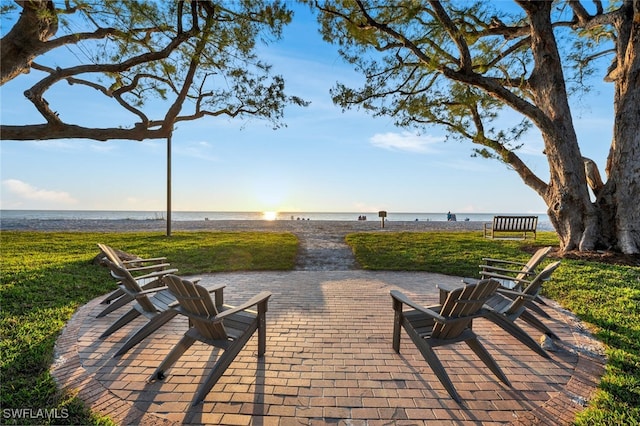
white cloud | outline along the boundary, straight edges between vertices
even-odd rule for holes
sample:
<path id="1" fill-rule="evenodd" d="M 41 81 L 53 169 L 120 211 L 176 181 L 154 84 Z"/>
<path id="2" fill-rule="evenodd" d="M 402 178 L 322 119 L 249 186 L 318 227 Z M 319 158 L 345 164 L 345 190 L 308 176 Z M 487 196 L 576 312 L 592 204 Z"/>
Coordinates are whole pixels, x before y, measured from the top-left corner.
<path id="1" fill-rule="evenodd" d="M 51 151 L 68 151 L 76 149 L 76 148 L 79 143 L 80 142 L 72 143 L 68 141 L 58 140 L 45 140 L 41 141 L 31 141 L 25 142 L 28 144 L 36 148 Z"/>
<path id="2" fill-rule="evenodd" d="M 46 140 L 44 141 L 30 141 L 26 143 L 40 150 L 59 152 L 79 152 L 86 151 L 103 153 L 115 150 L 115 144 L 108 142 L 103 142 L 78 140 L 73 142 L 62 140 Z"/>
<path id="3" fill-rule="evenodd" d="M 105 142 L 95 142 L 90 144 L 90 149 L 92 152 L 103 153 L 114 151 L 115 151 L 116 147 L 113 143 Z"/>
<path id="4" fill-rule="evenodd" d="M 379 206 L 370 204 L 368 203 L 360 202 L 356 202 L 352 205 L 354 206 L 353 212 L 374 212 L 379 211 L 381 210 Z"/>
<path id="5" fill-rule="evenodd" d="M 7 179 L 2 181 L 2 183 L 6 190 L 20 198 L 33 201 L 41 201 L 54 202 L 64 204 L 75 204 L 77 201 L 68 192 L 41 189 L 33 186 L 25 182 L 15 179 Z"/>
<path id="6" fill-rule="evenodd" d="M 423 136 L 404 131 L 406 132 L 396 133 L 390 132 L 382 134 L 376 134 L 370 138 L 370 142 L 373 146 L 390 150 L 395 150 L 412 152 L 417 153 L 424 153 L 437 152 L 433 149 L 433 145 L 444 141 L 444 137 Z"/>
<path id="7" fill-rule="evenodd" d="M 200 160 L 211 161 L 218 161 L 218 158 L 212 152 L 214 147 L 209 142 L 203 141 L 196 141 L 198 142 L 174 143 L 172 145 L 172 149 L 175 154 L 180 156 L 196 158 Z"/>

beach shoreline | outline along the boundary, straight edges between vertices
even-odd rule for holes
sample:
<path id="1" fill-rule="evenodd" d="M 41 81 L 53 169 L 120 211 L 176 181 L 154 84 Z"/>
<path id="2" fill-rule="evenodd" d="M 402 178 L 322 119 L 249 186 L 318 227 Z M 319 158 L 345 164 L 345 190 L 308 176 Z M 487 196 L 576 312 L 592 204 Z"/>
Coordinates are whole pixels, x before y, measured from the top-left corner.
<path id="1" fill-rule="evenodd" d="M 233 220 L 171 221 L 171 231 L 260 231 L 283 232 L 336 232 L 343 233 L 377 231 L 401 232 L 410 231 L 478 231 L 483 229 L 484 221 L 386 221 L 383 229 L 381 221 L 373 220 L 362 221 L 306 220 Z M 3 218 L 0 222 L 0 231 L 46 231 L 53 232 L 57 231 L 82 232 L 124 232 L 167 231 L 167 220 L 103 219 L 27 219 Z"/>

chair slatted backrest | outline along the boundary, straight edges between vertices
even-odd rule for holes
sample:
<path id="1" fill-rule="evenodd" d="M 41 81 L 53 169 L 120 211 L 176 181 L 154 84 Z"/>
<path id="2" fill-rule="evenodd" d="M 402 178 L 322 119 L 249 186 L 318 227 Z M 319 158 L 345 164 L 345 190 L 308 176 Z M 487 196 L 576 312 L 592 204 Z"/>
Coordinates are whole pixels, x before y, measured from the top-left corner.
<path id="1" fill-rule="evenodd" d="M 116 253 L 114 249 L 107 245 L 100 243 L 97 244 L 99 248 L 109 260 L 113 263 L 115 263 L 123 267 L 124 267 L 120 258 L 119 257 Z"/>
<path id="2" fill-rule="evenodd" d="M 111 248 L 105 245 L 99 244 L 100 248 L 108 258 L 105 261 L 111 272 L 121 280 L 121 284 L 127 293 L 136 299 L 140 306 L 147 312 L 157 312 L 157 309 L 148 296 L 141 294 L 143 290 L 136 280 L 123 264 L 119 258 Z"/>
<path id="3" fill-rule="evenodd" d="M 222 322 L 223 321 L 212 321 L 218 315 L 218 311 L 213 300 L 208 290 L 202 286 L 174 275 L 168 275 L 165 279 L 165 283 L 170 291 L 176 298 L 180 305 L 179 311 L 186 315 L 190 318 L 192 324 L 198 331 L 201 335 L 208 339 L 215 340 L 225 340 L 229 337 Z"/>
<path id="4" fill-rule="evenodd" d="M 545 259 L 548 254 L 553 248 L 549 246 L 550 247 L 545 247 L 537 250 L 534 254 L 525 265 L 522 269 L 522 272 L 518 274 L 514 279 L 519 280 L 526 279 L 530 272 L 535 271 L 536 267 Z"/>
<path id="5" fill-rule="evenodd" d="M 106 256 L 107 260 L 114 264 L 123 269 L 127 269 L 121 259 L 113 248 L 107 245 L 101 243 L 97 243 L 98 247 L 103 253 Z M 122 279 L 122 275 L 117 274 L 112 268 L 112 272 L 116 277 L 118 279 Z"/>
<path id="6" fill-rule="evenodd" d="M 474 284 L 469 284 L 454 290 L 449 293 L 445 302 L 442 306 L 440 311 L 440 315 L 448 319 L 446 322 L 436 322 L 433 328 L 432 334 L 432 338 L 445 339 L 452 339 L 457 337 L 465 331 L 469 327 L 472 320 L 477 317 L 484 304 L 496 291 L 500 284 L 496 281 L 492 279 L 481 280 Z"/>
<path id="7" fill-rule="evenodd" d="M 544 283 L 545 282 L 550 280 L 552 274 L 559 266 L 561 262 L 559 261 L 550 264 L 533 279 L 522 291 L 523 295 L 529 296 L 529 299 L 533 298 L 539 294 Z M 505 314 L 509 315 L 510 314 L 515 313 L 519 310 L 524 309 L 528 299 L 522 296 L 518 296 L 513 301 L 509 307 L 505 310 Z"/>

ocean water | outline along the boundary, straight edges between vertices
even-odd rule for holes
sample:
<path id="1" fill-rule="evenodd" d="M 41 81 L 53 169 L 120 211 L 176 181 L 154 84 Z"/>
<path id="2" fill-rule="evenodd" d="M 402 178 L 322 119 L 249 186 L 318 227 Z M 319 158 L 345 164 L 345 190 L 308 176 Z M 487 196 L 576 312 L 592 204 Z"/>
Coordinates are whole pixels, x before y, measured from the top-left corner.
<path id="1" fill-rule="evenodd" d="M 364 216 L 368 220 L 379 220 L 378 212 L 279 212 L 269 215 L 264 212 L 258 212 L 172 211 L 172 221 L 232 220 L 299 220 L 348 221 L 356 220 Z M 0 220 L 6 219 L 19 220 L 166 220 L 166 212 L 160 211 L 108 211 L 86 210 L 0 210 Z M 387 211 L 387 221 L 447 221 L 447 213 L 392 212 Z M 456 217 L 457 221 L 471 221 L 490 222 L 494 215 L 503 213 L 460 213 L 452 212 Z M 533 214 L 539 217 L 538 226 L 539 230 L 552 230 L 547 214 Z M 531 213 L 510 213 L 517 215 L 531 215 Z"/>

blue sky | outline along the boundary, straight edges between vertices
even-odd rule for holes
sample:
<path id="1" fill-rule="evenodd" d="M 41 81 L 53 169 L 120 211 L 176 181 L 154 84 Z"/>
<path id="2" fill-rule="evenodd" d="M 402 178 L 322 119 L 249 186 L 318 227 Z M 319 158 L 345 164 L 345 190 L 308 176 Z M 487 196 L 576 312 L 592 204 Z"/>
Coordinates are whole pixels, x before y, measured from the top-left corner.
<path id="1" fill-rule="evenodd" d="M 357 87 L 363 79 L 340 58 L 335 47 L 322 40 L 315 20 L 307 9 L 291 4 L 296 11 L 293 22 L 285 30 L 283 39 L 260 49 L 260 58 L 273 65 L 273 72 L 284 76 L 288 93 L 312 101 L 308 108 L 288 107 L 285 116 L 286 127 L 274 131 L 268 123 L 257 120 L 206 118 L 195 122 L 179 124 L 173 139 L 172 207 L 176 211 L 374 212 L 380 210 L 395 212 L 522 213 L 545 213 L 546 207 L 541 198 L 521 181 L 516 173 L 496 161 L 471 157 L 471 143 L 445 142 L 443 128 L 429 127 L 420 135 L 393 126 L 391 119 L 372 117 L 361 111 L 342 112 L 330 99 L 329 90 L 338 81 Z M 0 148 L 0 209 L 104 210 L 143 210 L 161 212 L 166 209 L 166 144 L 165 140 L 96 142 L 86 139 L 30 142 L 2 141 Z M 603 171 L 610 143 L 613 119 L 613 87 L 599 82 L 591 94 L 574 103 L 573 113 L 583 155 L 592 158 Z M 61 85 L 46 96 L 53 109 L 72 122 L 95 124 L 105 117 L 113 118 L 125 113 L 89 94 L 70 98 L 67 85 Z M 0 87 L 0 118 L 5 124 L 38 123 L 43 121 L 22 94 L 26 87 L 19 78 Z M 548 166 L 542 154 L 542 139 L 533 128 L 525 137 L 521 157 L 545 181 L 548 177 Z M 3 21 L 2 34 L 6 33 L 8 25 Z M 65 57 L 55 57 L 61 64 Z"/>

